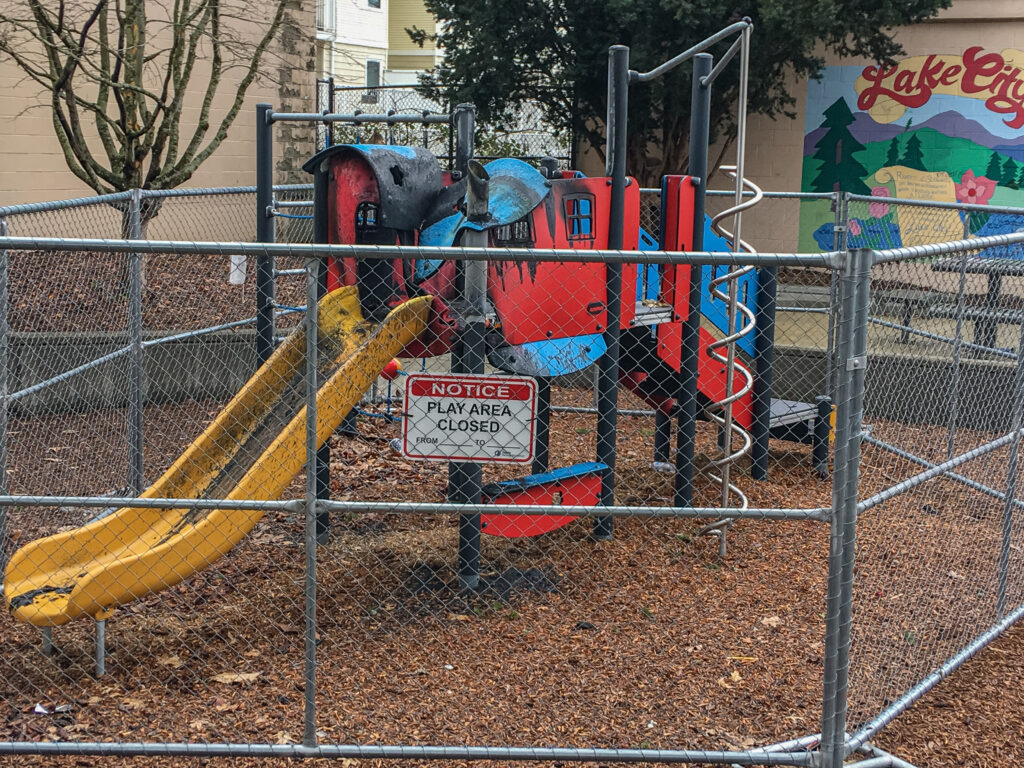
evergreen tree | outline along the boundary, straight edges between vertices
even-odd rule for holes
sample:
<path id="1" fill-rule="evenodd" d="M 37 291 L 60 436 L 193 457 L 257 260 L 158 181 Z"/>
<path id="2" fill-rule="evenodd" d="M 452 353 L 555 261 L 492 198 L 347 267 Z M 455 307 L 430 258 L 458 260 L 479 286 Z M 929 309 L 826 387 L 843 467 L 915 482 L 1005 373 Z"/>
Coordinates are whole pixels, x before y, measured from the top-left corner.
<path id="1" fill-rule="evenodd" d="M 828 129 L 816 145 L 817 152 L 812 157 L 820 162 L 819 172 L 812 184 L 814 192 L 828 192 L 841 191 L 859 194 L 869 194 L 871 190 L 864 184 L 863 179 L 867 172 L 863 165 L 853 157 L 854 153 L 866 149 L 850 132 L 848 126 L 854 122 L 853 116 L 845 100 L 840 96 L 824 113 L 824 120 L 821 127 Z"/>
<path id="2" fill-rule="evenodd" d="M 1019 189 L 1017 182 L 1018 170 L 1016 162 L 1008 156 L 1002 166 L 1000 177 L 998 179 L 998 183 L 1003 186 L 1013 189 Z"/>
<path id="3" fill-rule="evenodd" d="M 900 153 L 899 140 L 898 136 L 894 136 L 889 144 L 885 161 L 885 166 L 894 166 L 900 164 Z"/>
<path id="4" fill-rule="evenodd" d="M 911 168 L 924 171 L 928 170 L 925 166 L 922 153 L 921 142 L 917 132 L 912 133 L 906 144 L 902 160 L 902 165 Z"/>
<path id="5" fill-rule="evenodd" d="M 1022 165 L 1019 173 L 1015 181 L 1014 189 L 1019 189 L 1024 188 L 1024 165 Z"/>
<path id="6" fill-rule="evenodd" d="M 1001 157 L 998 152 L 993 152 L 991 156 L 987 167 L 984 176 L 994 181 L 999 181 L 1002 176 L 1002 162 Z"/>

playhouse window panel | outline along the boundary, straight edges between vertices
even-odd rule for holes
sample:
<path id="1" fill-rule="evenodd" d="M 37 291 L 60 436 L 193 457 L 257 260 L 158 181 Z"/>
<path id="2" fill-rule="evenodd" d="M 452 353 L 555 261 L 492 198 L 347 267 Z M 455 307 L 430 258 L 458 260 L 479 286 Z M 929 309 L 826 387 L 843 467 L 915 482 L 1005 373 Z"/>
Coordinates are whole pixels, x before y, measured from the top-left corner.
<path id="1" fill-rule="evenodd" d="M 534 241 L 531 220 L 528 216 L 507 224 L 493 228 L 493 243 L 495 247 L 531 247 Z"/>
<path id="2" fill-rule="evenodd" d="M 564 200 L 565 218 L 567 229 L 567 238 L 570 243 L 579 243 L 588 244 L 593 242 L 596 238 L 594 223 L 594 196 L 589 194 L 569 196 Z"/>

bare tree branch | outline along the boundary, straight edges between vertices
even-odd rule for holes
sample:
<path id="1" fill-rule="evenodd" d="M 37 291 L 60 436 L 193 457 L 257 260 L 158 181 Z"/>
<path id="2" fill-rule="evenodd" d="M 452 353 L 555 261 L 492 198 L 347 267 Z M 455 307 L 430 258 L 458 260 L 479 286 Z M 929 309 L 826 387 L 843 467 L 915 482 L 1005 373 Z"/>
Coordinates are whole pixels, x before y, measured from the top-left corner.
<path id="1" fill-rule="evenodd" d="M 223 142 L 243 105 L 246 92 L 257 76 L 270 46 L 279 33 L 290 0 L 253 4 L 242 0 L 80 0 L 9 0 L 0 11 L 0 54 L 7 55 L 29 80 L 47 92 L 55 134 L 70 172 L 99 193 L 136 188 L 170 188 L 185 182 Z M 253 8 L 267 7 L 270 18 L 265 25 L 253 18 Z"/>

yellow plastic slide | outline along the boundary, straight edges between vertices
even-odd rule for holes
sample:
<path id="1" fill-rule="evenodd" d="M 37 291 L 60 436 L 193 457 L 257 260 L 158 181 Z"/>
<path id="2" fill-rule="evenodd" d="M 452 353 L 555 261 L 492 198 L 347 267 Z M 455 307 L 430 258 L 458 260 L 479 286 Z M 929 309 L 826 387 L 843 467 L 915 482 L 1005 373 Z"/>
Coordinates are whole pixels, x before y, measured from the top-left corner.
<path id="1" fill-rule="evenodd" d="M 39 626 L 57 626 L 82 615 L 104 618 L 112 608 L 176 584 L 229 552 L 262 517 L 259 511 L 208 510 L 183 507 L 174 509 L 124 508 L 77 529 L 34 541 L 21 548 L 11 559 L 5 572 L 4 595 L 15 618 Z M 142 497 L 194 499 L 209 498 L 268 500 L 278 498 L 305 464 L 305 332 L 301 327 L 290 335 L 206 429 Z M 377 327 L 362 320 L 355 288 L 346 287 L 325 296 L 319 304 L 319 376 L 317 439 L 321 446 L 365 392 L 385 365 L 426 328 L 431 298 L 413 299 L 394 309 Z"/>

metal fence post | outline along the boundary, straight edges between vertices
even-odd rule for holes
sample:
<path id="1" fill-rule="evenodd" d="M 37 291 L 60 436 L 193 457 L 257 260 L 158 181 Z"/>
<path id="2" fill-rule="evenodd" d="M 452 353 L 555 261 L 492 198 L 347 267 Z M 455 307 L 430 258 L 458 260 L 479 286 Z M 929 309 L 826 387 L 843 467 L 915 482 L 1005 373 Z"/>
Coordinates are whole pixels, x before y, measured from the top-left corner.
<path id="1" fill-rule="evenodd" d="M 261 103 L 257 105 L 256 136 L 256 242 L 274 243 L 276 238 L 273 210 L 273 110 L 271 104 Z M 275 296 L 274 275 L 274 257 L 269 255 L 256 256 L 256 365 L 261 365 L 270 357 L 274 348 L 274 300 Z"/>
<path id="2" fill-rule="evenodd" d="M 1006 487 L 1003 511 L 1002 538 L 998 562 L 997 591 L 997 609 L 996 622 L 1001 621 L 1005 617 L 1011 544 L 1013 537 L 1014 511 L 1017 492 L 1017 478 L 1021 438 L 1021 431 L 1024 427 L 1024 323 L 1022 323 L 1019 342 L 1015 383 L 1013 430 L 1014 434 L 1008 458 Z"/>
<path id="3" fill-rule="evenodd" d="M 305 526 L 304 611 L 305 615 L 304 714 L 303 746 L 316 747 L 316 631 L 317 627 L 316 594 L 317 540 L 318 536 L 317 504 L 318 478 L 316 470 L 317 452 L 318 332 L 319 258 L 311 257 L 305 260 L 307 310 L 305 314 L 306 354 L 306 389 L 305 393 L 306 425 Z"/>
<path id="4" fill-rule="evenodd" d="M 607 352 L 599 359 L 597 437 L 597 462 L 607 465 L 602 484 L 600 504 L 607 507 L 614 504 L 620 344 L 620 326 L 622 295 L 622 263 L 606 263 L 606 327 L 603 334 Z M 617 45 L 609 48 L 606 146 L 607 164 L 606 173 L 611 179 L 610 212 L 608 227 L 608 248 L 614 250 L 623 248 L 626 171 L 629 71 L 629 47 Z M 595 517 L 592 536 L 599 540 L 610 539 L 613 533 L 613 517 Z"/>
<path id="5" fill-rule="evenodd" d="M 313 170 L 313 243 L 327 243 L 329 238 L 329 216 L 328 199 L 329 193 L 328 174 L 325 162 Z M 326 441 L 316 453 L 316 459 L 311 470 L 317 479 L 316 497 L 327 500 L 330 496 L 330 446 Z M 330 532 L 330 512 L 326 510 L 318 511 L 316 527 L 317 543 L 324 544 L 328 543 Z M 318 306 L 319 301 L 327 292 L 327 257 L 319 259 L 317 281 L 316 302 L 307 306 L 313 307 Z M 355 407 L 349 414 L 352 418 L 352 426 L 355 430 Z"/>
<path id="6" fill-rule="evenodd" d="M 830 539 L 823 688 L 821 768 L 840 768 L 845 758 L 846 720 L 850 641 L 853 600 L 853 585 L 862 418 L 867 351 L 868 312 L 870 304 L 870 272 L 872 252 L 866 248 L 848 252 L 847 263 L 839 282 L 840 316 L 838 325 L 837 358 L 841 364 L 837 370 L 837 411 Z"/>
<path id="7" fill-rule="evenodd" d="M 0 249 L 0 494 L 8 495 L 7 478 L 9 411 L 8 397 L 10 393 L 9 368 L 8 282 L 9 276 L 8 253 L 6 249 Z M 6 569 L 9 540 L 8 512 L 6 506 L 0 505 L 0 574 Z M 0 216 L 0 237 L 7 236 L 7 218 Z"/>
<path id="8" fill-rule="evenodd" d="M 693 497 L 693 469 L 697 404 L 697 383 L 699 356 L 700 307 L 702 276 L 702 266 L 693 264 L 690 268 L 690 283 L 688 295 L 688 314 L 682 329 L 680 391 L 677 398 L 678 414 L 674 506 L 691 506 Z M 711 84 L 709 76 L 713 68 L 713 56 L 701 52 L 694 57 L 692 79 L 690 139 L 688 172 L 697 186 L 694 201 L 693 250 L 700 251 L 704 248 L 704 226 L 708 168 L 708 146 L 710 126 L 710 106 Z"/>
<path id="9" fill-rule="evenodd" d="M 127 483 L 130 495 L 138 495 L 143 489 L 144 482 L 143 391 L 144 385 L 142 323 L 142 275 L 143 255 L 134 251 L 129 256 L 130 263 L 128 328 L 131 351 L 129 365 L 129 390 L 128 441 L 129 461 Z M 134 240 L 142 240 L 142 190 L 134 188 L 131 192 L 128 223 L 128 238 Z"/>
<path id="10" fill-rule="evenodd" d="M 848 201 L 844 193 L 832 192 L 832 202 L 834 214 L 833 239 L 832 247 L 834 251 L 846 250 Z M 836 326 L 834 312 L 829 312 L 828 317 L 826 345 L 826 369 L 825 394 L 834 401 L 836 396 L 835 383 Z M 830 275 L 829 306 L 835 308 L 838 302 L 838 281 L 839 277 L 837 271 L 833 270 Z"/>

